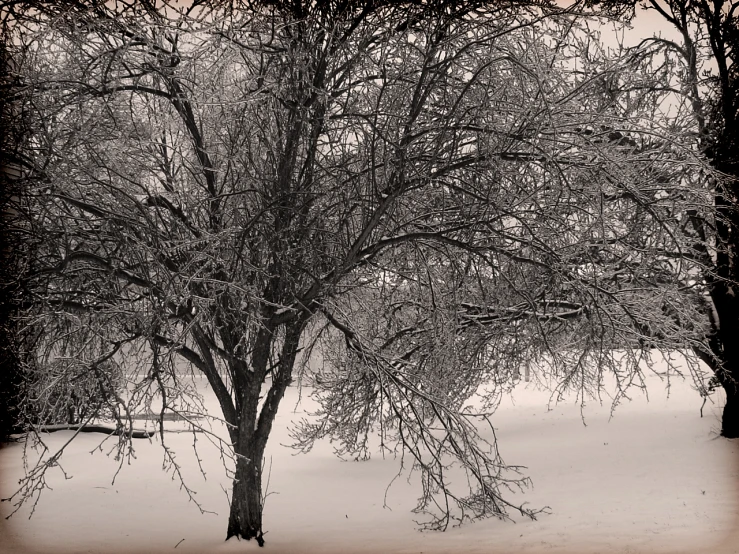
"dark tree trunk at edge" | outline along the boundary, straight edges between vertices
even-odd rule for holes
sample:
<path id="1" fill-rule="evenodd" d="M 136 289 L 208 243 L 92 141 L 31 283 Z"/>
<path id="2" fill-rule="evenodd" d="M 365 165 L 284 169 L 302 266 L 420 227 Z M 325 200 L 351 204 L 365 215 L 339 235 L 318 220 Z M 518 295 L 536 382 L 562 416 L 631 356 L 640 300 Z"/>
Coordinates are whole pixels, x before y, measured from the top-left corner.
<path id="1" fill-rule="evenodd" d="M 728 285 L 724 283 L 716 283 L 712 295 L 719 321 L 712 340 L 714 353 L 718 357 L 717 363 L 710 364 L 715 374 L 715 378 L 726 394 L 726 402 L 722 412 L 721 436 L 728 438 L 739 438 L 739 302 L 734 291 L 735 285 Z M 730 275 L 728 271 L 719 265 L 719 270 L 724 269 L 724 273 Z"/>
<path id="2" fill-rule="evenodd" d="M 714 274 L 708 279 L 711 284 L 711 296 L 717 319 L 712 319 L 711 340 L 713 353 L 719 362 L 713 368 L 717 379 L 726 393 L 726 402 L 723 413 L 721 435 L 728 438 L 739 438 L 739 121 L 736 110 L 738 99 L 736 82 L 728 73 L 728 66 L 719 63 L 719 70 L 721 87 L 716 92 L 718 102 L 709 129 L 717 132 L 714 137 L 707 138 L 707 154 L 712 166 L 725 177 L 717 181 L 714 193 L 715 235 L 716 244 Z M 727 51 L 721 49 L 725 44 L 721 17 L 707 19 L 707 12 L 700 15 L 711 39 L 715 58 L 726 61 Z"/>
<path id="3" fill-rule="evenodd" d="M 721 436 L 728 438 L 739 438 L 739 386 L 735 383 L 728 383 L 723 387 L 726 393 L 726 403 L 723 410 Z"/>
<path id="4" fill-rule="evenodd" d="M 725 378 L 723 385 L 724 392 L 726 392 L 726 403 L 724 406 L 724 411 L 721 417 L 721 436 L 730 439 L 734 439 L 739 438 L 739 383 L 736 375 L 730 375 Z"/>

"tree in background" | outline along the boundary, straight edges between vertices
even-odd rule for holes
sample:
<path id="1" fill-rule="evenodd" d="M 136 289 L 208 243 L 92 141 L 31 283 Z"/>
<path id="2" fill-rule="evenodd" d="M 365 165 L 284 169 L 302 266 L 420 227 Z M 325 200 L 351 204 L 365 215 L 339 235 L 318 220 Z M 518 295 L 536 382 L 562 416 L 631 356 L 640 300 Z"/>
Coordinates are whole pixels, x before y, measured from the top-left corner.
<path id="1" fill-rule="evenodd" d="M 418 469 L 424 489 L 417 510 L 430 513 L 429 527 L 493 515 L 505 518 L 510 508 L 532 517 L 536 511 L 510 504 L 501 489 L 528 482 L 500 458 L 490 416 L 501 393 L 515 385 L 521 363 L 534 360 L 565 389 L 596 395 L 609 374 L 616 378 L 621 395 L 642 382 L 652 351 L 705 350 L 701 298 L 684 284 L 701 268 L 693 241 L 678 231 L 688 212 L 708 218 L 706 194 L 689 176 L 707 171 L 701 158 L 661 113 L 652 85 L 671 70 L 638 55 L 609 60 L 586 27 L 545 3 L 413 3 L 385 2 L 196 3 L 192 6 L 64 2 L 7 3 L 1 12 L 12 29 L 20 77 L 9 97 L 23 106 L 30 133 L 22 151 L 24 198 L 15 208 L 33 254 L 18 282 L 27 296 L 19 321 L 34 355 L 25 365 L 27 382 L 47 384 L 28 396 L 28 414 L 58 417 L 63 390 L 72 390 L 95 409 L 71 418 L 82 425 L 102 416 L 116 421 L 120 461 L 133 453 L 133 419 L 142 408 L 159 413 L 160 439 L 171 468 L 179 470 L 163 434 L 166 413 L 198 410 L 198 400 L 178 366 L 205 376 L 219 402 L 228 439 L 207 434 L 232 456 L 233 486 L 227 536 L 262 539 L 262 461 L 279 402 L 300 370 L 300 353 L 309 333 L 324 341 L 329 368 L 314 378 L 321 412 L 295 429 L 296 448 L 307 449 L 320 437 L 336 437 L 344 454 L 367 457 L 369 431 L 379 431 L 382 446 Z M 61 451 L 39 461 L 17 493 L 20 503 L 34 495 Z M 466 473 L 468 489 L 450 485 L 451 467 Z M 697 360 L 688 358 L 697 385 L 704 386 Z M 486 384 L 480 408 L 467 402 Z"/>
<path id="2" fill-rule="evenodd" d="M 648 3 L 681 33 L 682 45 L 661 40 L 654 41 L 682 58 L 684 92 L 691 102 L 703 151 L 721 177 L 708 182 L 714 193 L 715 225 L 696 215 L 690 224 L 694 234 L 703 243 L 713 243 L 713 249 L 705 248 L 702 253 L 707 266 L 706 279 L 709 286 L 710 350 L 704 359 L 715 372 L 716 379 L 726 393 L 726 402 L 723 413 L 721 434 L 728 438 L 739 438 L 739 347 L 735 338 L 739 335 L 739 303 L 736 286 L 739 276 L 739 165 L 739 91 L 736 60 L 739 45 L 738 4 L 734 2 L 653 2 Z"/>
<path id="3" fill-rule="evenodd" d="M 698 138 L 696 146 L 710 162 L 715 172 L 704 179 L 703 187 L 713 196 L 713 212 L 708 218 L 691 211 L 687 212 L 688 221 L 683 231 L 694 240 L 694 248 L 704 268 L 698 281 L 707 283 L 704 298 L 706 316 L 710 322 L 706 339 L 709 349 L 698 348 L 697 352 L 714 373 L 714 383 L 721 386 L 726 395 L 721 431 L 722 437 L 739 438 L 739 349 L 736 338 L 739 333 L 739 300 L 736 293 L 736 285 L 739 274 L 739 213 L 737 209 L 739 194 L 739 92 L 736 61 L 739 40 L 738 15 L 739 5 L 734 1 L 648 0 L 643 2 L 629 1 L 592 2 L 604 6 L 617 14 L 634 16 L 634 10 L 646 9 L 658 13 L 679 35 L 674 41 L 661 36 L 648 37 L 636 48 L 652 55 L 663 56 L 676 67 L 672 78 L 664 83 L 679 92 L 692 117 L 691 125 Z"/>
<path id="4" fill-rule="evenodd" d="M 11 435 L 20 431 L 18 407 L 20 403 L 19 396 L 21 389 L 20 349 L 17 348 L 16 323 L 13 316 L 20 302 L 21 292 L 16 279 L 22 265 L 20 257 L 24 251 L 23 243 L 18 234 L 18 230 L 13 228 L 13 205 L 17 204 L 21 192 L 19 184 L 21 173 L 21 166 L 15 162 L 14 155 L 21 141 L 23 126 L 14 105 L 3 95 L 0 99 L 0 134 L 2 142 L 0 149 L 0 208 L 2 215 L 0 222 L 0 443 L 8 441 Z M 4 88 L 10 86 L 13 80 L 10 53 L 7 45 L 4 40 L 0 45 L 0 82 Z"/>

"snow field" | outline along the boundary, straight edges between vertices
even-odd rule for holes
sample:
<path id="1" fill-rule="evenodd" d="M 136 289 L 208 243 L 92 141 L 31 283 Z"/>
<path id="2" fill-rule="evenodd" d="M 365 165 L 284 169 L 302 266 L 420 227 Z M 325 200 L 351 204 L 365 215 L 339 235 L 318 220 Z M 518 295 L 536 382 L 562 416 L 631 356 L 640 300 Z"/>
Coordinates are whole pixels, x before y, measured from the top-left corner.
<path id="1" fill-rule="evenodd" d="M 515 523 L 490 519 L 441 532 L 418 532 L 411 512 L 421 489 L 405 474 L 388 486 L 398 471 L 398 460 L 377 455 L 365 463 L 337 460 L 328 441 L 321 442 L 306 456 L 287 449 L 289 424 L 312 408 L 305 389 L 300 403 L 297 389 L 290 389 L 282 403 L 268 448 L 265 475 L 271 469 L 265 511 L 266 553 L 516 553 L 739 552 L 739 443 L 718 438 L 721 398 L 716 394 L 699 415 L 702 400 L 686 381 L 673 380 L 669 396 L 657 376 L 649 376 L 650 401 L 637 392 L 610 417 L 610 402 L 589 402 L 582 413 L 572 400 L 547 408 L 549 393 L 525 382 L 503 401 L 493 418 L 502 456 L 507 463 L 524 465 L 535 486 L 511 499 L 552 510 L 532 522 L 512 514 Z M 163 453 L 158 439 L 135 441 L 135 460 L 125 465 L 111 485 L 118 463 L 105 455 L 116 438 L 111 437 L 95 452 L 104 435 L 80 434 L 62 459 L 62 467 L 72 478 L 67 480 L 58 469 L 49 474 L 52 490 L 45 490 L 31 520 L 26 507 L 0 526 L 0 552 L 29 553 L 223 553 L 259 551 L 255 542 L 225 541 L 230 484 L 216 448 L 200 433 L 196 435 L 205 481 L 192 450 L 192 433 L 165 433 L 165 438 L 198 502 L 211 513 L 201 514 L 178 483 L 162 470 Z M 22 444 L 12 444 L 0 450 L 0 494 L 9 496 L 22 473 Z M 72 434 L 66 430 L 47 435 L 49 446 L 61 446 Z M 200 382 L 209 412 L 219 414 L 214 395 Z M 9 502 L 0 506 L 3 516 L 10 512 Z M 225 437 L 225 429 L 215 424 L 213 430 Z M 183 424 L 169 423 L 169 430 Z"/>

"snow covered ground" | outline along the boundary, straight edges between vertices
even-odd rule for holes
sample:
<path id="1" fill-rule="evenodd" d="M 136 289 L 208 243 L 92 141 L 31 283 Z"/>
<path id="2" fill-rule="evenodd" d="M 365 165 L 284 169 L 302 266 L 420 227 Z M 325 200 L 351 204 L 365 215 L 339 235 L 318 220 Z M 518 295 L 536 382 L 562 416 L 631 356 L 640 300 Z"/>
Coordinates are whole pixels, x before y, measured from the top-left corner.
<path id="1" fill-rule="evenodd" d="M 603 553 L 650 552 L 720 553 L 739 552 L 739 442 L 717 438 L 721 399 L 717 394 L 700 417 L 701 400 L 687 382 L 673 381 L 669 397 L 657 377 L 650 377 L 650 402 L 640 395 L 620 407 L 609 422 L 610 405 L 588 404 L 583 426 L 579 407 L 570 401 L 547 410 L 548 393 L 521 385 L 500 407 L 494 418 L 503 457 L 508 463 L 525 465 L 535 487 L 515 498 L 536 507 L 551 506 L 552 513 L 532 522 L 518 517 L 515 523 L 490 519 L 440 533 L 417 531 L 412 512 L 419 490 L 402 478 L 385 491 L 397 471 L 397 460 L 375 457 L 367 462 L 344 462 L 334 457 L 329 442 L 321 443 L 308 455 L 298 455 L 281 445 L 290 442 L 286 428 L 311 404 L 305 400 L 297 408 L 298 390 L 290 390 L 284 401 L 269 445 L 268 460 L 272 468 L 265 513 L 266 546 L 262 553 L 514 553 L 557 552 Z M 99 434 L 81 434 L 63 459 L 63 469 L 74 478 L 65 480 L 60 471 L 52 472 L 51 489 L 44 492 L 32 519 L 26 507 L 0 526 L 0 552 L 77 553 L 222 553 L 258 551 L 255 542 L 224 541 L 228 512 L 226 491 L 231 489 L 216 450 L 199 435 L 199 451 L 207 481 L 199 474 L 192 448 L 192 434 L 167 433 L 166 437 L 201 505 L 217 514 L 201 514 L 175 480 L 162 470 L 162 451 L 157 440 L 136 440 L 136 459 L 110 484 L 117 465 L 105 452 L 90 453 L 102 440 Z M 9 496 L 23 471 L 20 443 L 0 449 L 0 495 Z M 58 446 L 72 435 L 68 430 L 48 435 L 48 444 Z M 207 405 L 217 409 L 214 397 L 206 391 Z M 7 515 L 10 507 L 6 501 L 0 508 Z"/>

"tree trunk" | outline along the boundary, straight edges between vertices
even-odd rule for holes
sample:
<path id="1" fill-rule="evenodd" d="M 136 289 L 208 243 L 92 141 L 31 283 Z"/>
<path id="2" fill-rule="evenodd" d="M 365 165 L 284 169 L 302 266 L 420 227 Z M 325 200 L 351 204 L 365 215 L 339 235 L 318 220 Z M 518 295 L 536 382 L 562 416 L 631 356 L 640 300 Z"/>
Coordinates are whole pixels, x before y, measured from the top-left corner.
<path id="1" fill-rule="evenodd" d="M 261 470 L 261 456 L 253 456 L 249 458 L 244 455 L 238 455 L 231 502 L 227 536 L 226 541 L 235 535 L 238 539 L 244 538 L 248 540 L 255 538 L 259 546 L 264 546 L 262 527 L 262 509 Z"/>
<path id="2" fill-rule="evenodd" d="M 239 425 L 231 437 L 235 438 L 234 449 L 237 456 L 227 535 L 226 541 L 233 536 L 249 540 L 255 538 L 260 547 L 264 545 L 262 522 L 263 507 L 262 484 L 262 461 L 267 442 L 278 407 L 291 380 L 292 371 L 298 350 L 300 337 L 306 321 L 305 316 L 287 326 L 278 364 L 272 379 L 272 383 L 257 417 L 261 387 L 266 375 L 266 368 L 272 339 L 272 329 L 262 335 L 263 341 L 254 348 L 252 363 L 253 372 L 248 372 L 242 368 L 233 373 L 248 375 L 255 379 L 251 382 L 244 382 L 240 399 L 236 404 L 240 409 L 240 416 L 234 423 Z"/>
<path id="3" fill-rule="evenodd" d="M 723 410 L 722 421 L 721 436 L 728 438 L 739 438 L 739 384 L 737 381 L 739 376 L 733 375 L 726 378 L 723 384 L 723 388 L 726 394 L 726 403 Z"/>
<path id="4" fill-rule="evenodd" d="M 719 381 L 726 393 L 726 402 L 723 413 L 721 435 L 728 438 L 739 438 L 739 167 L 739 158 L 736 153 L 739 146 L 739 133 L 737 129 L 736 110 L 732 105 L 736 95 L 735 89 L 723 89 L 721 100 L 724 117 L 723 126 L 719 125 L 720 133 L 709 153 L 714 167 L 730 178 L 719 182 L 714 199 L 716 211 L 715 221 L 717 235 L 716 274 L 722 280 L 713 287 L 712 295 L 719 318 L 719 334 L 723 351 L 721 355 L 722 367 L 717 374 Z"/>
<path id="5" fill-rule="evenodd" d="M 728 438 L 739 438 L 739 344 L 736 339 L 739 335 L 739 299 L 735 290 L 739 286 L 731 284 L 732 273 L 725 267 L 719 265 L 718 269 L 723 271 L 726 281 L 715 285 L 712 291 L 712 297 L 719 321 L 713 340 L 712 348 L 719 359 L 717 366 L 713 368 L 718 381 L 726 393 L 726 403 L 723 410 L 721 436 Z M 739 263 L 739 259 L 733 261 Z"/>

